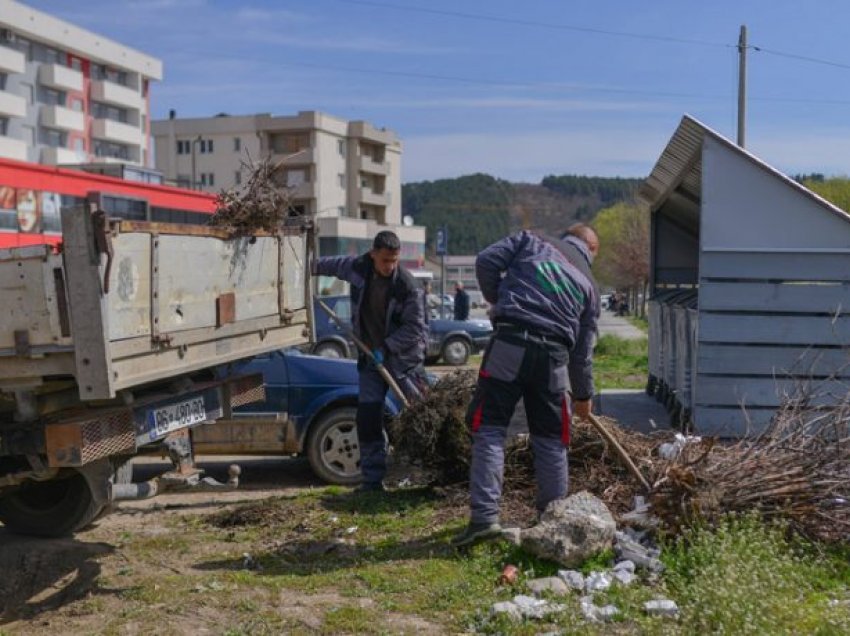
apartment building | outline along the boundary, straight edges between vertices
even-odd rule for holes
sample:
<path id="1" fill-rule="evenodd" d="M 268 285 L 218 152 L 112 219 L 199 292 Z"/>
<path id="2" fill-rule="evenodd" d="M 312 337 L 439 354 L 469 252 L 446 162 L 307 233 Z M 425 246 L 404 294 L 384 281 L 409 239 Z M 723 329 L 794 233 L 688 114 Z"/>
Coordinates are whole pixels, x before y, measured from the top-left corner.
<path id="1" fill-rule="evenodd" d="M 0 157 L 49 164 L 77 164 L 89 162 L 147 165 L 150 159 L 149 89 L 151 80 L 162 79 L 162 61 L 96 34 L 11 0 L 0 0 Z"/>
<path id="2" fill-rule="evenodd" d="M 420 267 L 424 260 L 425 228 L 403 225 L 401 215 L 401 143 L 394 132 L 362 121 L 349 121 L 314 111 L 303 111 L 291 116 L 274 116 L 267 114 L 178 119 L 173 111 L 169 119 L 154 121 L 152 127 L 157 168 L 168 182 L 213 192 L 242 185 L 253 164 L 268 156 L 279 166 L 276 173 L 279 184 L 292 188 L 293 208 L 316 217 L 320 235 L 320 251 L 324 254 L 351 254 L 366 251 L 374 234 L 385 226 L 398 233 L 402 241 L 402 261 L 409 266 Z"/>

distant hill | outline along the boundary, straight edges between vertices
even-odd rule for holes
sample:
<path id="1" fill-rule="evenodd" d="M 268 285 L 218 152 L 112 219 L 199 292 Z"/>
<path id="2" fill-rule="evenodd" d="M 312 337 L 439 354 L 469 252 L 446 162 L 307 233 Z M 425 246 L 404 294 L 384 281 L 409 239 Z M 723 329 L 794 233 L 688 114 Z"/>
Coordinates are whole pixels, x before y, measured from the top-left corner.
<path id="1" fill-rule="evenodd" d="M 402 204 L 403 214 L 412 216 L 417 224 L 429 227 L 426 250 L 433 253 L 434 229 L 443 224 L 448 226 L 450 254 L 472 254 L 510 233 L 524 228 L 557 234 L 574 221 L 591 221 L 598 211 L 620 202 L 632 202 L 641 179 L 590 177 L 569 175 L 545 177 L 540 184 L 512 183 L 482 173 L 451 179 L 410 183 L 402 185 Z"/>

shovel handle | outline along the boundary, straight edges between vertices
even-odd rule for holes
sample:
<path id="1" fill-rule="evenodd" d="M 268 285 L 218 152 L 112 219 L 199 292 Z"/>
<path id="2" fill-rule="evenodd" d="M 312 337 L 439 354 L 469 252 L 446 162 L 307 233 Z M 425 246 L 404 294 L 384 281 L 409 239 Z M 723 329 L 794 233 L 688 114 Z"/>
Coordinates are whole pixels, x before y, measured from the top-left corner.
<path id="1" fill-rule="evenodd" d="M 407 398 L 395 380 L 386 368 L 376 360 L 372 352 L 335 313 L 331 308 L 320 299 L 317 299 L 318 304 L 355 344 L 361 352 L 371 360 L 379 374 L 398 397 L 404 408 L 409 408 L 410 404 Z"/>
<path id="2" fill-rule="evenodd" d="M 605 426 L 591 412 L 585 417 L 616 452 L 629 471 L 636 477 L 647 491 L 651 490 L 651 486 L 625 450 L 619 443 Z"/>

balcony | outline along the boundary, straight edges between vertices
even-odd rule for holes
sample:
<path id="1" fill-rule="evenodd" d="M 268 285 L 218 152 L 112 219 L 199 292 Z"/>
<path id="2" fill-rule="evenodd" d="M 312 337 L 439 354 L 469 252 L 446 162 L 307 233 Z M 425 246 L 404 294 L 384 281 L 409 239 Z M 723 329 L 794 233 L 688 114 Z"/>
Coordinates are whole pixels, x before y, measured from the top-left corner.
<path id="1" fill-rule="evenodd" d="M 93 138 L 102 139 L 119 143 L 140 146 L 143 141 L 142 131 L 137 127 L 127 124 L 107 119 L 94 119 L 92 125 L 91 134 Z"/>
<path id="2" fill-rule="evenodd" d="M 26 59 L 23 53 L 8 47 L 0 45 L 0 71 L 7 73 L 23 73 L 26 66 Z"/>
<path id="3" fill-rule="evenodd" d="M 58 105 L 51 105 L 41 107 L 41 124 L 46 127 L 56 129 L 70 131 L 84 132 L 85 128 L 84 116 L 82 112 L 75 111 Z"/>
<path id="4" fill-rule="evenodd" d="M 27 112 L 27 106 L 25 97 L 4 91 L 0 91 L 0 115 L 7 117 L 25 117 Z"/>
<path id="5" fill-rule="evenodd" d="M 138 110 L 142 109 L 142 98 L 140 94 L 132 89 L 116 83 L 104 80 L 95 80 L 91 82 L 91 96 L 92 100 Z"/>
<path id="6" fill-rule="evenodd" d="M 24 141 L 4 136 L 0 136 L 0 157 L 22 161 L 27 161 L 27 154 L 28 146 Z"/>
<path id="7" fill-rule="evenodd" d="M 273 158 L 279 165 L 286 166 L 309 165 L 316 163 L 314 150 L 311 148 L 306 148 L 294 153 L 284 153 L 276 151 L 273 152 Z"/>
<path id="8" fill-rule="evenodd" d="M 318 184 L 311 182 L 305 182 L 294 187 L 290 192 L 291 199 L 316 199 L 318 196 Z"/>
<path id="9" fill-rule="evenodd" d="M 385 176 L 389 175 L 389 164 L 386 162 L 376 162 L 370 156 L 361 155 L 358 159 L 358 167 L 359 171 L 367 173 Z"/>
<path id="10" fill-rule="evenodd" d="M 76 151 L 67 148 L 53 147 L 44 147 L 41 152 L 41 163 L 51 165 L 74 164 L 78 164 L 85 161 L 85 155 L 79 156 Z"/>
<path id="11" fill-rule="evenodd" d="M 377 193 L 368 188 L 362 187 L 358 189 L 359 200 L 364 204 L 386 207 L 390 202 L 390 198 L 388 193 Z"/>
<path id="12" fill-rule="evenodd" d="M 68 91 L 81 92 L 83 89 L 83 74 L 79 71 L 63 66 L 56 64 L 44 64 L 40 66 L 38 73 L 38 80 L 42 85 L 62 91 Z"/>

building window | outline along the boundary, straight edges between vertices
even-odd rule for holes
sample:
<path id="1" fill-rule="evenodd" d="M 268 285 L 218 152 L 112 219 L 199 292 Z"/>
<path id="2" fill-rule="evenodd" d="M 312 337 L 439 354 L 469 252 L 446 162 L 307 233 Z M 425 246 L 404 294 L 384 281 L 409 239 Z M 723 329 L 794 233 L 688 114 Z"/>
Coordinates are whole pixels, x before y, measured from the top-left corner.
<path id="1" fill-rule="evenodd" d="M 56 105 L 65 106 L 65 93 L 49 88 L 43 88 L 42 91 L 41 101 L 46 104 L 51 105 Z"/>
<path id="2" fill-rule="evenodd" d="M 60 131 L 49 129 L 42 129 L 42 133 L 43 143 L 48 146 L 58 148 L 66 146 L 65 139 L 65 134 Z"/>
<path id="3" fill-rule="evenodd" d="M 0 73 L 0 90 L 6 90 L 7 74 L 5 73 Z"/>
<path id="4" fill-rule="evenodd" d="M 73 148 L 77 152 L 82 154 L 85 150 L 85 142 L 82 137 L 78 137 L 74 139 Z"/>
<path id="5" fill-rule="evenodd" d="M 212 139 L 203 140 L 205 139 L 200 139 L 199 142 L 200 149 L 200 153 L 204 154 L 213 153 L 214 150 L 213 141 Z"/>
<path id="6" fill-rule="evenodd" d="M 234 182 L 236 185 L 240 185 L 242 181 L 241 171 L 237 170 L 234 174 Z"/>
<path id="7" fill-rule="evenodd" d="M 344 206 L 339 206 L 337 210 L 338 210 L 338 215 L 339 217 L 343 217 L 346 216 L 346 211 Z"/>
<path id="8" fill-rule="evenodd" d="M 9 122 L 8 118 L 4 117 L 0 119 L 0 135 L 5 136 L 7 135 L 8 129 L 8 124 Z"/>
<path id="9" fill-rule="evenodd" d="M 203 186 L 214 186 L 215 182 L 214 173 L 200 173 L 200 184 Z"/>
<path id="10" fill-rule="evenodd" d="M 187 154 L 191 154 L 191 141 L 187 140 L 177 140 L 177 154 L 180 155 Z"/>
<path id="11" fill-rule="evenodd" d="M 340 139 L 339 141 L 338 139 L 338 151 L 341 156 L 345 156 L 346 152 L 346 142 L 344 139 Z"/>
<path id="12" fill-rule="evenodd" d="M 56 64 L 60 63 L 60 55 L 59 51 L 54 48 L 46 47 L 44 51 L 44 62 L 51 64 Z"/>
<path id="13" fill-rule="evenodd" d="M 26 100 L 29 105 L 34 105 L 34 97 L 35 93 L 33 84 L 22 83 L 20 85 L 20 93 L 24 96 Z"/>
<path id="14" fill-rule="evenodd" d="M 339 173 L 338 176 L 338 181 L 340 188 L 345 189 L 345 180 L 346 178 L 344 173 Z"/>
<path id="15" fill-rule="evenodd" d="M 240 152 L 241 150 L 241 138 L 237 137 L 234 137 L 233 140 L 234 151 L 236 152 Z"/>
<path id="16" fill-rule="evenodd" d="M 73 98 L 70 103 L 71 109 L 76 112 L 83 112 L 83 103 L 81 99 L 77 98 Z"/>

